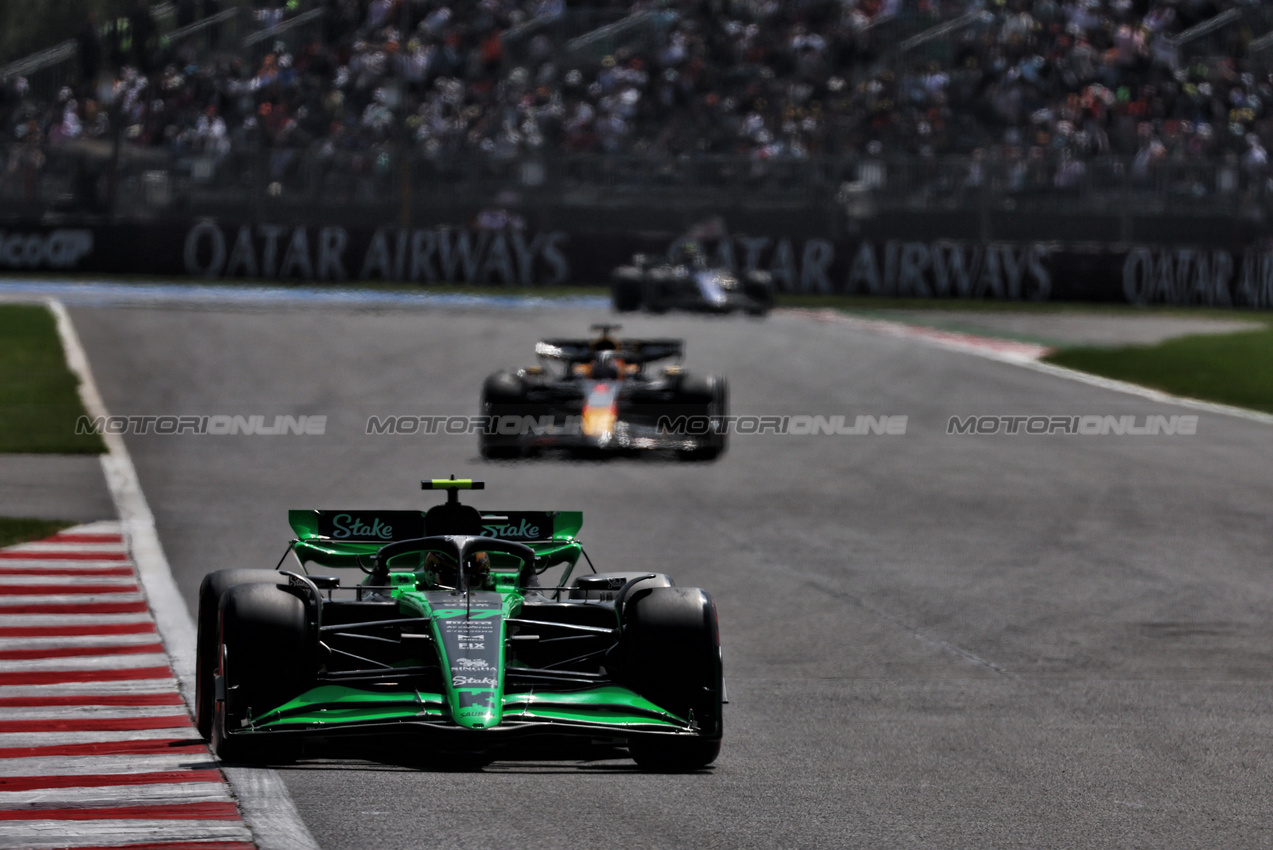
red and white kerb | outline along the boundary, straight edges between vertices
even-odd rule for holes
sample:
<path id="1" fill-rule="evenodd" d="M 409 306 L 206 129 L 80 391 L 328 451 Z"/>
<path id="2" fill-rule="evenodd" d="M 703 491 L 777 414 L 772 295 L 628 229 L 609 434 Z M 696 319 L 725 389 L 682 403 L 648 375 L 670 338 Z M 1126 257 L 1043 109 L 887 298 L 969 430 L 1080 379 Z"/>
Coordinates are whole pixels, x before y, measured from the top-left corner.
<path id="1" fill-rule="evenodd" d="M 121 848 L 140 850 L 252 850 L 254 843 L 224 778 L 190 720 L 116 521 L 77 526 L 47 539 L 0 550 L 0 847 L 18 850 Z"/>

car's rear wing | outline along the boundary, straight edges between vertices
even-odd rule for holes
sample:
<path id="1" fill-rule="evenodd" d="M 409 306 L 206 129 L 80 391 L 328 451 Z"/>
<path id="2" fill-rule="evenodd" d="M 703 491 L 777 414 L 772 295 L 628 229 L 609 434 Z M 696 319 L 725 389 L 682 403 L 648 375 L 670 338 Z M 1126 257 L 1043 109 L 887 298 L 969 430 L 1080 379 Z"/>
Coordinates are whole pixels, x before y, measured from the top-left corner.
<path id="1" fill-rule="evenodd" d="M 319 539 L 342 542 L 386 543 L 425 537 L 424 512 L 408 510 L 290 510 L 289 523 L 301 541 Z M 582 525 L 582 511 L 481 511 L 483 535 L 521 542 L 571 541 L 575 539 Z"/>
<path id="2" fill-rule="evenodd" d="M 369 556 L 388 543 L 425 537 L 425 512 L 416 510 L 290 510 L 289 523 L 298 537 L 293 549 L 302 562 L 309 560 L 333 567 L 358 565 L 359 556 Z M 482 535 L 525 543 L 545 558 L 571 548 L 582 526 L 582 511 L 481 511 Z"/>
<path id="3" fill-rule="evenodd" d="M 684 356 L 684 341 L 680 339 L 626 339 L 619 341 L 615 350 L 617 356 L 631 363 L 645 363 L 667 358 L 679 358 Z M 536 343 L 535 350 L 537 356 L 572 363 L 587 362 L 593 359 L 595 353 L 593 340 L 581 339 L 546 339 Z"/>

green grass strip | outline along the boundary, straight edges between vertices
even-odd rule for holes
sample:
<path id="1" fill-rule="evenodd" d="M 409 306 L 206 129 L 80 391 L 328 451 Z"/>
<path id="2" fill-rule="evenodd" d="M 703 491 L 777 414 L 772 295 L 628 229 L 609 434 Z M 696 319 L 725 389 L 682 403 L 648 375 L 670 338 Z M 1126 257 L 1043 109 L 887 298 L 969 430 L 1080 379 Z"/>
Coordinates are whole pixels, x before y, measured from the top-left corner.
<path id="1" fill-rule="evenodd" d="M 14 545 L 25 542 L 43 539 L 73 525 L 72 522 L 26 518 L 0 517 L 0 548 Z"/>
<path id="2" fill-rule="evenodd" d="M 1273 413 L 1273 324 L 1264 329 L 1180 337 L 1156 344 L 1113 347 L 1083 346 L 1063 347 L 1043 360 L 1068 368 L 1161 390 L 1172 394 Z M 1190 307 L 1142 307 L 1112 303 L 1038 303 L 949 299 L 892 299 L 849 295 L 781 295 L 779 305 L 800 308 L 832 308 L 854 314 L 906 322 L 905 311 L 944 311 L 952 316 L 952 322 L 922 321 L 928 325 L 960 330 L 958 314 L 975 311 L 1043 315 L 1060 313 L 1136 317 L 1149 316 L 1238 320 L 1250 322 L 1267 321 L 1268 314 L 1248 310 Z M 967 331 L 1002 338 L 1026 338 L 968 326 Z"/>
<path id="3" fill-rule="evenodd" d="M 18 453 L 101 453 L 106 449 L 100 435 L 75 433 L 76 420 L 86 413 L 77 393 L 78 380 L 67 367 L 52 313 L 41 305 L 2 305 L 0 309 L 0 452 Z"/>
<path id="4" fill-rule="evenodd" d="M 1112 348 L 1084 347 L 1066 348 L 1044 359 L 1048 362 L 1074 369 L 1162 390 L 1173 394 L 1273 413 L 1273 325 L 1264 329 L 1225 334 L 1181 337 L 1153 345 Z"/>

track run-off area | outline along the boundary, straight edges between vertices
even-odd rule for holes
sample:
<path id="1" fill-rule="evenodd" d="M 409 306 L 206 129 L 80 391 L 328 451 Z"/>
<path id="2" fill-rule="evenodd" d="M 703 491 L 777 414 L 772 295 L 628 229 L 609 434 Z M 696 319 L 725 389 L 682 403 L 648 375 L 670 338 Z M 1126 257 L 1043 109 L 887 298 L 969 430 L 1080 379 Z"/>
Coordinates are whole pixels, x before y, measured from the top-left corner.
<path id="1" fill-rule="evenodd" d="M 583 509 L 586 548 L 599 569 L 660 571 L 710 592 L 718 605 L 729 699 L 723 753 L 714 768 L 695 775 L 643 775 L 628 761 L 497 762 L 478 772 L 450 772 L 356 761 L 306 761 L 276 769 L 302 821 L 323 850 L 435 847 L 610 848 L 1260 846 L 1270 842 L 1273 735 L 1273 530 L 1273 424 L 1022 366 L 1021 352 L 978 353 L 865 325 L 781 312 L 762 320 L 624 315 L 622 334 L 685 338 L 688 370 L 725 374 L 734 415 L 764 417 L 905 417 L 904 433 L 737 434 L 719 462 L 688 465 L 659 459 L 481 461 L 472 434 L 369 434 L 370 418 L 472 416 L 483 377 L 499 368 L 531 365 L 537 338 L 588 335 L 588 324 L 615 318 L 591 304 L 502 309 L 475 304 L 99 304 L 72 305 L 69 311 L 106 408 L 116 416 L 324 417 L 322 434 L 129 434 L 124 437 L 179 596 L 192 611 L 200 578 L 215 568 L 274 566 L 289 540 L 288 508 L 417 508 L 432 504 L 419 479 L 454 474 L 488 482 L 471 500 L 481 508 Z M 1116 421 L 1123 433 L 1031 432 L 951 433 L 951 418 Z"/>

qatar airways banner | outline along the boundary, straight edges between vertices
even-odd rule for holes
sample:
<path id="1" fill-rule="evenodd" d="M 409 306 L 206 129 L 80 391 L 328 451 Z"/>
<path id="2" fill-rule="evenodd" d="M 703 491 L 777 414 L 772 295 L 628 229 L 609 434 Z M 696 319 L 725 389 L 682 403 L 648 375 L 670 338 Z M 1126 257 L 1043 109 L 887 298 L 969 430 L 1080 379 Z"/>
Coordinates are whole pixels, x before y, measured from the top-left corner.
<path id="1" fill-rule="evenodd" d="M 394 281 L 522 288 L 556 285 L 605 285 L 613 268 L 629 261 L 635 252 L 672 256 L 682 240 L 609 233 L 484 229 L 441 226 L 415 228 L 237 224 L 205 220 L 184 224 L 128 224 L 0 228 L 0 270 L 136 274 L 222 280 L 302 281 L 320 284 L 366 281 Z M 710 261 L 737 270 L 768 270 L 781 292 L 1022 301 L 1091 301 L 1273 309 L 1273 249 L 1135 245 L 1071 245 L 1046 241 L 980 243 L 937 239 L 800 238 L 735 235 L 702 242 Z"/>

